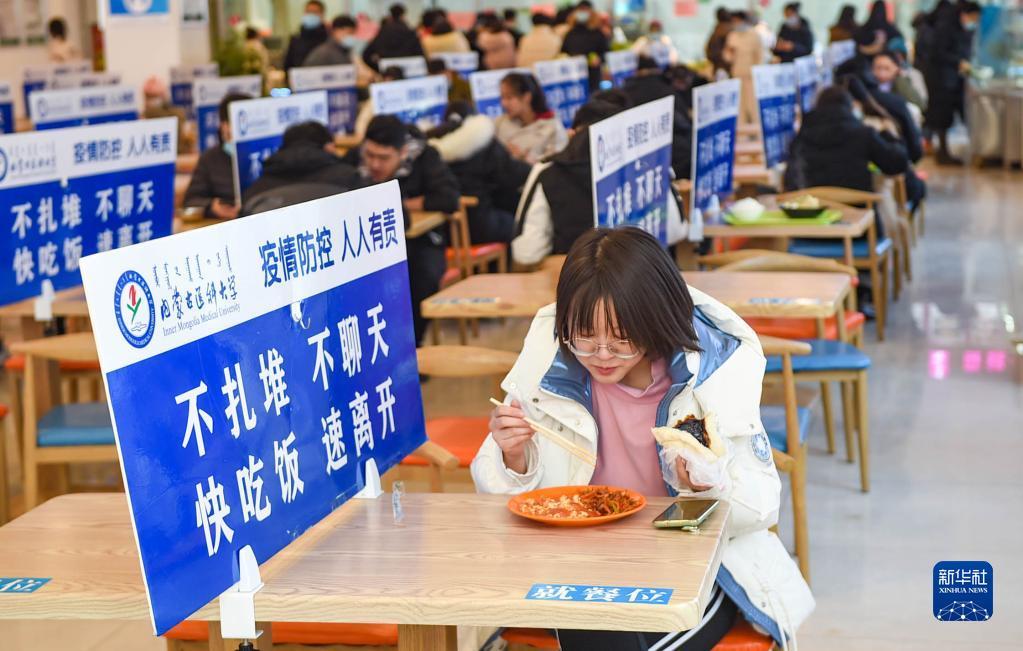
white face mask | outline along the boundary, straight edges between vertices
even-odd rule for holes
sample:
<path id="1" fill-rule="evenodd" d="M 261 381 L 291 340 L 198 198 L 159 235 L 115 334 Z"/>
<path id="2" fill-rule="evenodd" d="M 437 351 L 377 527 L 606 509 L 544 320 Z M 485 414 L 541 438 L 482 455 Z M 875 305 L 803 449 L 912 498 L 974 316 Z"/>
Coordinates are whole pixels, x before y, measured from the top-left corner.
<path id="1" fill-rule="evenodd" d="M 801 18 L 797 15 L 790 17 L 786 18 L 785 21 L 786 25 L 790 27 L 795 28 L 799 27 L 801 23 Z"/>
<path id="2" fill-rule="evenodd" d="M 858 106 L 854 106 L 852 110 L 853 115 L 858 119 L 856 120 L 863 121 L 864 115 L 862 109 Z"/>

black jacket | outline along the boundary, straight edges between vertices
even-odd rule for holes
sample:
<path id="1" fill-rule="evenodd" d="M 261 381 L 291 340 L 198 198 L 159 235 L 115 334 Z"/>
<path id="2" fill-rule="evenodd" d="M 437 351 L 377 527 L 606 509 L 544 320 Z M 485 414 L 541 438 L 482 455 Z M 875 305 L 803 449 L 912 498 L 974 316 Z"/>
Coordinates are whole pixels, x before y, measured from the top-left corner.
<path id="1" fill-rule="evenodd" d="M 814 109 L 805 116 L 801 127 L 791 146 L 788 166 L 785 173 L 785 189 L 791 190 L 815 186 L 835 186 L 867 191 L 874 190 L 869 164 L 873 163 L 886 175 L 901 174 L 907 170 L 908 160 L 903 145 L 891 135 L 879 133 L 856 118 L 849 109 L 829 106 Z"/>
<path id="2" fill-rule="evenodd" d="M 467 116 L 461 123 L 442 126 L 430 132 L 431 141 L 457 180 L 462 195 L 477 197 L 479 205 L 468 209 L 470 239 L 474 244 L 505 239 L 511 235 L 510 218 L 516 210 L 520 195 L 531 168 L 529 164 L 512 157 L 504 146 L 494 137 L 495 131 L 493 122 L 484 115 Z M 509 218 L 509 227 L 505 238 L 495 238 L 495 231 L 500 230 L 494 223 L 494 210 L 503 211 Z"/>
<path id="3" fill-rule="evenodd" d="M 214 217 L 210 210 L 214 197 L 226 203 L 233 203 L 235 199 L 232 164 L 232 158 L 224 151 L 221 145 L 207 149 L 199 158 L 183 200 L 183 206 L 187 208 L 192 207 L 205 208 L 205 217 Z"/>
<path id="4" fill-rule="evenodd" d="M 423 197 L 423 210 L 450 213 L 458 210 L 460 203 L 460 196 L 458 183 L 448 166 L 443 162 L 436 149 L 426 144 L 420 133 L 410 126 L 407 157 L 402 162 L 394 177 L 398 180 L 403 200 L 412 198 Z M 361 147 L 350 149 L 342 160 L 357 169 L 364 185 L 373 183 L 367 172 L 361 165 Z"/>
<path id="5" fill-rule="evenodd" d="M 415 56 L 423 56 L 424 52 L 420 40 L 414 31 L 402 21 L 387 20 L 380 28 L 377 34 L 368 44 L 362 54 L 364 62 L 378 72 L 380 58 L 389 58 Z"/>
<path id="6" fill-rule="evenodd" d="M 610 47 L 609 42 L 604 33 L 597 29 L 591 29 L 583 25 L 576 25 L 565 34 L 560 51 L 571 56 L 587 56 L 591 53 L 596 53 L 602 63 Z M 596 89 L 599 85 L 602 67 L 590 65 L 589 70 L 589 84 L 591 89 Z"/>
<path id="7" fill-rule="evenodd" d="M 305 200 L 347 191 L 361 186 L 362 182 L 354 168 L 323 149 L 312 145 L 298 145 L 278 150 L 264 162 L 262 175 L 243 192 L 243 214 L 251 214 L 256 211 L 253 206 L 257 202 L 264 203 L 275 194 L 287 195 L 288 199 L 280 201 L 278 206 L 293 203 L 292 193 L 288 188 L 298 185 L 313 185 L 333 188 L 333 192 L 322 193 L 317 196 L 307 196 Z"/>
<path id="8" fill-rule="evenodd" d="M 325 26 L 321 25 L 313 29 L 302 28 L 298 34 L 292 36 L 289 42 L 284 61 L 284 67 L 286 71 L 293 67 L 298 67 L 302 66 L 306 58 L 314 49 L 327 40 L 328 34 Z"/>
<path id="9" fill-rule="evenodd" d="M 908 158 L 913 163 L 918 162 L 923 156 L 922 137 L 919 129 L 909 110 L 907 101 L 903 97 L 891 92 L 885 92 L 876 86 L 870 89 L 871 94 L 881 107 L 885 109 L 898 125 Z"/>
<path id="10" fill-rule="evenodd" d="M 801 18 L 799 26 L 794 28 L 786 24 L 781 27 L 778 35 L 778 39 L 783 39 L 793 43 L 793 49 L 789 51 L 774 50 L 774 54 L 778 56 L 783 63 L 791 62 L 798 58 L 813 53 L 814 39 L 811 28 L 806 20 Z"/>
<path id="11" fill-rule="evenodd" d="M 637 74 L 626 81 L 622 89 L 633 105 L 636 106 L 668 96 L 675 95 L 675 108 L 673 121 L 672 166 L 676 178 L 690 178 L 691 174 L 692 139 L 692 124 L 687 112 L 687 106 L 681 93 L 676 93 L 674 86 L 667 81 L 662 74 Z"/>

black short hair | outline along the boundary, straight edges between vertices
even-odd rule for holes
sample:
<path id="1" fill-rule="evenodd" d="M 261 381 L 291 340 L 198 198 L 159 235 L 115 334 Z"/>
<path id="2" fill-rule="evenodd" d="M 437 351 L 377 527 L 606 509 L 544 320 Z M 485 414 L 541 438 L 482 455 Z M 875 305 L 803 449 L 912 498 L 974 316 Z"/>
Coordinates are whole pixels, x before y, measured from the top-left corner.
<path id="1" fill-rule="evenodd" d="M 546 101 L 545 93 L 536 78 L 530 73 L 517 73 L 513 72 L 508 74 L 503 77 L 500 83 L 507 86 L 515 95 L 520 96 L 529 93 L 531 97 L 530 104 L 531 110 L 538 115 L 546 113 L 550 110 Z"/>
<path id="2" fill-rule="evenodd" d="M 887 58 L 889 59 L 898 66 L 901 66 L 900 60 L 900 56 L 893 51 L 889 50 L 884 50 L 874 55 L 873 59 L 876 59 L 880 57 Z"/>
<path id="3" fill-rule="evenodd" d="M 815 107 L 820 108 L 831 106 L 842 107 L 851 111 L 852 103 L 852 94 L 841 86 L 833 85 L 821 90 L 817 96 Z"/>
<path id="4" fill-rule="evenodd" d="M 541 12 L 537 12 L 532 14 L 531 21 L 532 25 L 536 26 L 543 25 L 552 25 L 554 21 L 550 16 Z"/>
<path id="5" fill-rule="evenodd" d="M 695 308 L 690 292 L 672 258 L 656 238 L 638 228 L 627 227 L 615 229 L 597 228 L 586 232 L 575 241 L 567 256 L 557 285 L 555 327 L 564 354 L 570 354 L 566 344 L 573 336 L 593 333 L 596 308 L 603 305 L 607 329 L 618 337 L 629 340 L 650 358 L 670 360 L 678 351 L 700 351 L 698 335 L 693 324 Z"/>
<path id="6" fill-rule="evenodd" d="M 661 67 L 654 58 L 646 54 L 638 55 L 637 70 L 659 69 Z"/>
<path id="7" fill-rule="evenodd" d="M 65 39 L 67 34 L 67 26 L 66 22 L 63 18 L 57 17 L 52 19 L 48 23 L 48 32 L 51 37 Z"/>
<path id="8" fill-rule="evenodd" d="M 218 115 L 221 123 L 226 123 L 229 119 L 229 107 L 231 103 L 244 100 L 252 99 L 251 95 L 244 93 L 236 92 L 232 92 L 225 95 L 221 100 L 218 106 Z"/>
<path id="9" fill-rule="evenodd" d="M 427 60 L 427 70 L 429 75 L 435 75 L 444 73 L 447 69 L 446 61 L 441 58 L 432 58 Z"/>
<path id="10" fill-rule="evenodd" d="M 408 127 L 398 118 L 392 115 L 377 115 L 370 122 L 367 127 L 364 140 L 369 141 L 381 146 L 391 147 L 400 150 L 406 143 L 409 133 Z"/>
<path id="11" fill-rule="evenodd" d="M 248 26 L 245 30 L 245 39 L 250 40 L 258 37 L 259 33 L 254 27 Z"/>
<path id="12" fill-rule="evenodd" d="M 281 148 L 286 148 L 303 145 L 309 145 L 318 148 L 322 148 L 333 140 L 330 130 L 324 124 L 314 121 L 307 121 L 290 125 L 283 134 Z"/>
<path id="13" fill-rule="evenodd" d="M 431 22 L 431 33 L 435 35 L 444 35 L 454 31 L 453 27 L 447 18 L 439 15 Z"/>
<path id="14" fill-rule="evenodd" d="M 783 11 L 792 11 L 798 14 L 801 8 L 801 2 L 790 2 L 785 5 Z"/>
<path id="15" fill-rule="evenodd" d="M 581 129 L 612 116 L 622 111 L 625 108 L 616 102 L 611 102 L 598 99 L 591 99 L 585 104 L 579 108 L 574 117 L 572 123 L 572 128 L 577 130 Z"/>
<path id="16" fill-rule="evenodd" d="M 979 13 L 981 12 L 981 8 L 980 4 L 974 1 L 963 1 L 959 5 L 960 14 L 968 14 Z"/>
<path id="17" fill-rule="evenodd" d="M 720 7 L 716 11 L 716 18 L 718 22 L 725 22 L 731 20 L 731 12 L 728 8 Z"/>
<path id="18" fill-rule="evenodd" d="M 405 79 L 404 69 L 401 67 L 392 65 L 382 70 L 381 75 L 385 78 L 390 78 L 393 80 L 401 80 Z"/>
<path id="19" fill-rule="evenodd" d="M 321 14 L 325 12 L 325 7 L 324 3 L 320 0 L 307 0 L 304 6 L 313 5 L 317 6 L 320 10 Z"/>
<path id="20" fill-rule="evenodd" d="M 332 22 L 332 29 L 356 29 L 357 25 L 356 21 L 349 15 L 345 14 L 342 14 L 335 17 Z"/>
<path id="21" fill-rule="evenodd" d="M 517 10 L 513 8 L 505 8 L 503 11 L 503 17 L 505 21 L 517 20 Z"/>
<path id="22" fill-rule="evenodd" d="M 632 108 L 633 103 L 629 95 L 619 88 L 611 88 L 613 89 L 602 90 L 595 93 L 591 96 L 591 101 L 604 102 L 616 106 L 621 110 Z"/>
<path id="23" fill-rule="evenodd" d="M 394 3 L 389 7 L 388 12 L 392 19 L 397 21 L 402 20 L 406 13 L 406 7 L 401 3 Z"/>
<path id="24" fill-rule="evenodd" d="M 593 3 L 589 0 L 582 0 L 576 4 L 576 9 L 586 8 L 585 9 L 593 10 Z"/>

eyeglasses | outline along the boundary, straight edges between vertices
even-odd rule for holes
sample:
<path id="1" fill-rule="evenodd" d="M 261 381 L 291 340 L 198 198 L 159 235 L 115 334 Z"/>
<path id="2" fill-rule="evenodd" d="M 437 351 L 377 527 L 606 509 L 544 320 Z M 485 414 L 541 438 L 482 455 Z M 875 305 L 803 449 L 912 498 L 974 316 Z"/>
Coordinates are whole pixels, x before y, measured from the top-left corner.
<path id="1" fill-rule="evenodd" d="M 592 339 L 580 337 L 575 337 L 565 343 L 571 352 L 580 357 L 590 357 L 596 355 L 601 349 L 605 349 L 612 355 L 620 359 L 631 359 L 639 355 L 639 352 L 631 341 L 626 339 L 616 340 L 606 344 L 600 344 Z"/>

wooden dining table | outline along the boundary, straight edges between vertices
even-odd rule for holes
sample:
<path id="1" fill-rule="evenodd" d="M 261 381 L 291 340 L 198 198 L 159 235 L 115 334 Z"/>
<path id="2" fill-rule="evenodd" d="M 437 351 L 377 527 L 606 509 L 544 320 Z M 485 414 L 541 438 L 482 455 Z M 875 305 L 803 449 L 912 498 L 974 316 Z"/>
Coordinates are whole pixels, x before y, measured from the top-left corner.
<path id="1" fill-rule="evenodd" d="M 854 267 L 853 240 L 867 234 L 875 227 L 874 210 L 858 208 L 835 202 L 823 201 L 825 205 L 840 212 L 841 220 L 831 224 L 800 223 L 797 219 L 783 225 L 767 225 L 749 224 L 735 225 L 727 223 L 721 215 L 704 221 L 703 230 L 705 237 L 714 238 L 725 238 L 738 237 L 775 239 L 784 241 L 790 238 L 803 238 L 841 240 L 843 247 L 843 263 Z M 769 210 L 777 209 L 777 201 L 773 195 L 763 195 L 756 198 Z M 783 251 L 786 247 L 782 243 L 778 248 Z"/>
<path id="2" fill-rule="evenodd" d="M 269 649 L 273 622 L 378 622 L 398 624 L 400 651 L 455 651 L 455 625 L 616 630 L 681 631 L 697 625 L 707 605 L 725 547 L 723 533 L 730 506 L 723 502 L 696 533 L 655 529 L 650 522 L 673 501 L 669 498 L 649 498 L 644 510 L 619 522 L 584 528 L 549 527 L 514 516 L 506 507 L 507 495 L 409 493 L 402 498 L 404 518 L 400 524 L 393 518 L 391 495 L 347 502 L 260 566 L 263 587 L 254 596 L 257 627 L 269 632 L 256 648 Z M 0 619 L 63 620 L 91 619 L 146 620 L 149 614 L 127 502 L 123 494 L 81 494 L 58 497 L 0 528 L 0 576 L 50 579 L 33 593 L 5 593 L 0 601 Z M 664 604 L 536 597 L 554 592 L 537 586 L 601 586 L 673 592 Z M 215 600 L 190 618 L 210 622 L 210 639 L 219 641 L 219 608 Z M 555 594 L 584 594 L 581 588 Z"/>
<path id="3" fill-rule="evenodd" d="M 851 287 L 849 276 L 843 273 L 795 272 L 772 272 L 686 271 L 683 275 L 687 284 L 718 300 L 743 317 L 812 318 L 825 319 L 842 313 Z M 556 256 L 544 263 L 538 271 L 528 273 L 478 274 L 455 283 L 423 301 L 421 307 L 424 318 L 449 319 L 500 317 L 531 318 L 541 308 L 555 301 L 557 280 L 564 257 Z"/>

